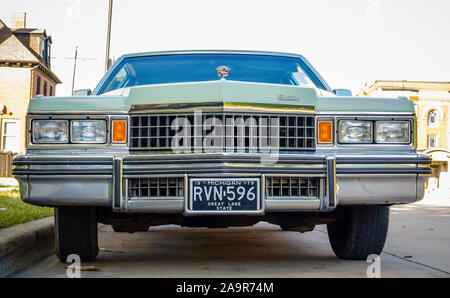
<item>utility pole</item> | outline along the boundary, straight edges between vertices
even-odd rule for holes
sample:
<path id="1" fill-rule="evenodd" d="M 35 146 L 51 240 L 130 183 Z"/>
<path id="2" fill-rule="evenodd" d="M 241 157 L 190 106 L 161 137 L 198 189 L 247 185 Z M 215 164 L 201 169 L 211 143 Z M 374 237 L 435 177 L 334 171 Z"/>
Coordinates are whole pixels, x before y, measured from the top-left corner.
<path id="1" fill-rule="evenodd" d="M 98 60 L 98 58 L 78 58 L 78 47 L 77 45 L 75 51 L 75 55 L 74 57 L 66 58 L 67 59 L 74 60 L 73 78 L 72 83 L 72 96 L 74 93 L 74 89 L 76 73 L 77 61 L 80 60 L 83 62 L 89 60 Z M 56 59 L 56 57 L 51 57 L 54 59 Z"/>
<path id="2" fill-rule="evenodd" d="M 72 86 L 72 90 L 71 94 L 73 95 L 74 94 L 74 90 L 75 78 L 76 72 L 77 56 L 78 46 L 76 46 L 75 54 L 74 59 L 74 64 L 73 77 Z"/>
<path id="3" fill-rule="evenodd" d="M 105 65 L 105 73 L 107 72 L 110 66 L 110 62 L 109 58 L 110 54 L 110 46 L 111 32 L 112 14 L 113 4 L 113 0 L 109 0 L 108 20 L 107 35 L 106 46 Z"/>

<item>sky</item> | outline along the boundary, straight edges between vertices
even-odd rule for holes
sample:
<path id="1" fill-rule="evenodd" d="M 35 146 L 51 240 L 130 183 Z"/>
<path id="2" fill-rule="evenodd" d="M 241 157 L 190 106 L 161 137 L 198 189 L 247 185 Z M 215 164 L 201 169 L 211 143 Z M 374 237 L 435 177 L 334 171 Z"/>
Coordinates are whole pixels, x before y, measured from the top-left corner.
<path id="1" fill-rule="evenodd" d="M 111 58 L 116 59 L 127 53 L 167 50 L 218 49 L 262 50 L 298 53 L 304 55 L 321 74 L 332 88 L 347 88 L 356 93 L 367 83 L 371 84 L 376 80 L 450 81 L 450 17 L 450 0 L 308 0 L 150 0 L 114 0 L 111 45 Z M 72 87 L 73 57 L 77 45 L 79 61 L 77 65 L 75 89 L 94 88 L 104 74 L 108 0 L 0 0 L 0 19 L 10 26 L 12 12 L 27 12 L 27 27 L 45 29 L 52 38 L 52 69 L 64 83 L 56 88 L 56 96 L 70 95 Z"/>

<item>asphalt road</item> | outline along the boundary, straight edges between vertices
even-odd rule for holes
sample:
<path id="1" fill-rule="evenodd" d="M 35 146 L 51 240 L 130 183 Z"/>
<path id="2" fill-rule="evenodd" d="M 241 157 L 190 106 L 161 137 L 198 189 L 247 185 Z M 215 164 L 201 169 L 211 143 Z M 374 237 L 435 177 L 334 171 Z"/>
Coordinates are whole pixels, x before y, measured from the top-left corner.
<path id="1" fill-rule="evenodd" d="M 253 227 L 245 228 L 213 229 L 196 229 L 173 226 L 152 227 L 147 233 L 114 233 L 109 226 L 100 225 L 99 242 L 101 250 L 96 263 L 82 264 L 94 266 L 97 271 L 82 271 L 81 277 L 366 277 L 368 263 L 364 261 L 349 261 L 337 259 L 330 248 L 325 226 L 319 226 L 312 232 L 301 234 L 297 232 L 282 232 L 279 227 L 265 223 L 259 223 Z M 392 207 L 389 237 L 384 251 L 381 255 L 381 277 L 450 277 L 450 206 L 440 206 L 416 204 Z M 50 256 L 32 267 L 14 276 L 17 277 L 65 277 L 66 264 L 61 264 L 55 256 Z"/>

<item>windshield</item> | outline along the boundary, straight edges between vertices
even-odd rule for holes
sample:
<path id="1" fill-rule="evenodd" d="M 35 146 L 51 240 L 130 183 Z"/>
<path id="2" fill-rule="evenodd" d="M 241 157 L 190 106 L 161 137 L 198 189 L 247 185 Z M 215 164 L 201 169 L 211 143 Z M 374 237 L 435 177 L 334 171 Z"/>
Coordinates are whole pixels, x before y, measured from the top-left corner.
<path id="1" fill-rule="evenodd" d="M 106 93 L 117 89 L 135 86 L 157 84 L 191 82 L 214 81 L 224 78 L 228 80 L 248 82 L 267 83 L 313 87 L 325 89 L 323 85 L 302 60 L 292 57 L 237 54 L 185 54 L 181 55 L 161 55 L 125 58 L 111 74 L 100 89 L 98 94 Z"/>

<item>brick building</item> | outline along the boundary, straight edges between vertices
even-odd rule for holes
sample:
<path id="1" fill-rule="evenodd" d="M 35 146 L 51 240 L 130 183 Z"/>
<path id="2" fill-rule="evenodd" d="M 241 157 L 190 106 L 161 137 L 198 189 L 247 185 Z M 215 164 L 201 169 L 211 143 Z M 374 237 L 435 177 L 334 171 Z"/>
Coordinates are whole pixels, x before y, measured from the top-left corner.
<path id="1" fill-rule="evenodd" d="M 450 153 L 450 82 L 398 81 L 382 81 L 380 80 L 362 89 L 361 95 L 376 97 L 406 97 L 410 99 L 414 102 L 417 116 L 417 150 L 431 156 L 433 160 L 433 174 L 428 183 L 428 190 L 436 190 L 448 198 L 450 193 L 450 175 L 449 171 Z"/>
<path id="2" fill-rule="evenodd" d="M 14 13 L 11 27 L 9 27 L 0 19 L 0 109 L 0 151 L 24 152 L 25 148 L 25 118 L 29 100 L 37 95 L 54 96 L 56 85 L 62 83 L 59 79 L 51 70 L 51 59 L 50 59 L 52 39 L 47 34 L 45 30 L 28 28 L 26 26 L 26 13 Z"/>

